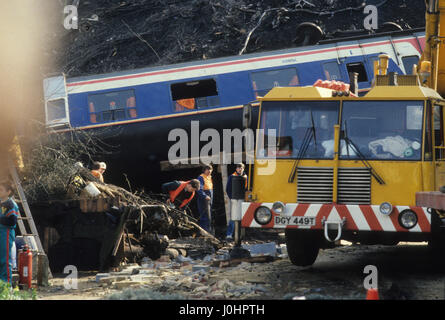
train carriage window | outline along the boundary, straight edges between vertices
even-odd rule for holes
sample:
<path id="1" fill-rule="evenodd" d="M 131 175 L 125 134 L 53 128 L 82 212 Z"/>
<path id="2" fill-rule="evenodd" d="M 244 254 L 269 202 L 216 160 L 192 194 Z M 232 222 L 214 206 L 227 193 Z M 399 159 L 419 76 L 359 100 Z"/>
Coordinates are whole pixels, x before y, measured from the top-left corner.
<path id="1" fill-rule="evenodd" d="M 49 121 L 53 121 L 66 118 L 65 101 L 65 99 L 59 99 L 55 100 L 47 101 L 47 120 Z"/>
<path id="2" fill-rule="evenodd" d="M 413 74 L 413 66 L 418 63 L 419 57 L 416 55 L 412 56 L 410 56 L 402 57 L 402 61 L 404 66 L 405 72 L 408 76 L 408 74 Z"/>
<path id="3" fill-rule="evenodd" d="M 121 90 L 123 91 L 118 91 L 96 94 L 90 94 L 88 97 L 89 112 L 90 118 L 90 122 L 94 123 L 101 122 L 106 122 L 129 119 L 137 117 L 136 103 L 134 90 Z"/>
<path id="4" fill-rule="evenodd" d="M 348 74 L 352 72 L 354 72 L 358 73 L 358 82 L 367 82 L 368 80 L 368 78 L 364 64 L 361 62 L 357 62 L 355 63 L 351 63 L 347 64 L 347 68 Z"/>
<path id="5" fill-rule="evenodd" d="M 171 84 L 171 92 L 174 105 L 174 111 L 179 112 L 217 106 L 219 106 L 220 102 L 216 83 L 215 79 L 206 79 L 202 80 L 192 81 Z"/>
<path id="6" fill-rule="evenodd" d="M 299 86 L 299 79 L 296 68 L 285 68 L 287 69 L 271 70 L 267 71 L 255 72 L 251 74 L 252 85 L 255 93 L 255 97 L 263 96 L 269 92 L 272 88 L 280 86 L 286 87 L 291 86 Z"/>
<path id="7" fill-rule="evenodd" d="M 326 79 L 327 80 L 341 80 L 342 78 L 340 69 L 338 63 L 334 61 L 335 62 L 328 62 L 323 64 L 323 68 Z"/>

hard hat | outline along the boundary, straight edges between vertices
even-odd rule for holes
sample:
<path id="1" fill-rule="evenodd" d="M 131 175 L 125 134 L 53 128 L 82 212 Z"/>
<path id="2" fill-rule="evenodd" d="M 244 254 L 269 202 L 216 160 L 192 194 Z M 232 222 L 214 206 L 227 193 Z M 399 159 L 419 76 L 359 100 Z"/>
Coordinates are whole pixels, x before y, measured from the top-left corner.
<path id="1" fill-rule="evenodd" d="M 106 163 L 104 162 L 100 162 L 100 168 L 106 170 Z"/>
<path id="2" fill-rule="evenodd" d="M 82 162 L 76 162 L 75 165 L 75 167 L 79 168 L 83 168 L 84 167 Z"/>

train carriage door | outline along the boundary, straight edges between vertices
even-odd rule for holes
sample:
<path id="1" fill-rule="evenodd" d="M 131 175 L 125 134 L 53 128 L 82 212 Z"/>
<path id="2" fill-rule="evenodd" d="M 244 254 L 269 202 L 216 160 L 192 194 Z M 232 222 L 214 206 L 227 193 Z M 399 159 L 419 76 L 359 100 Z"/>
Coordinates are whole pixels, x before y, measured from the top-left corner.
<path id="1" fill-rule="evenodd" d="M 445 155 L 444 132 L 443 124 L 444 116 L 444 107 L 440 105 L 433 105 L 433 124 L 434 146 L 435 170 L 435 190 L 439 190 L 440 187 L 445 185 Z"/>
<path id="2" fill-rule="evenodd" d="M 358 57 L 354 57 L 346 58 L 345 63 L 348 75 L 352 72 L 358 73 L 358 80 L 359 90 L 361 91 L 370 89 L 373 76 L 373 70 L 368 69 L 369 67 L 363 56 Z"/>
<path id="3" fill-rule="evenodd" d="M 65 75 L 63 74 L 61 75 L 48 78 L 44 79 L 43 83 L 44 89 L 45 111 L 46 125 L 49 127 L 64 127 L 69 126 L 69 114 L 67 96 Z"/>

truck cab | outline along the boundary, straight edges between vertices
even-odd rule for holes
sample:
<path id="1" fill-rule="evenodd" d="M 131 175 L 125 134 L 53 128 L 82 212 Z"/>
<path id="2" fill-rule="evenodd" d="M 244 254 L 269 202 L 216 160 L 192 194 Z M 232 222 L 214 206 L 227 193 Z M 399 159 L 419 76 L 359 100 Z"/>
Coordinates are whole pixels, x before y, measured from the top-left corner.
<path id="1" fill-rule="evenodd" d="M 415 196 L 418 191 L 437 190 L 438 186 L 444 184 L 445 173 L 442 153 L 444 146 L 443 117 L 444 100 L 437 92 L 420 84 L 418 75 L 377 75 L 373 88 L 364 97 L 354 97 L 348 92 L 312 86 L 302 87 L 276 87 L 260 100 L 260 110 L 251 193 L 248 201 L 243 202 L 241 226 L 248 228 L 280 228 L 285 230 L 289 256 L 294 264 L 303 266 L 313 264 L 318 254 L 319 248 L 341 239 L 368 244 L 395 244 L 401 241 L 430 241 L 432 216 L 426 207 L 416 206 Z"/>

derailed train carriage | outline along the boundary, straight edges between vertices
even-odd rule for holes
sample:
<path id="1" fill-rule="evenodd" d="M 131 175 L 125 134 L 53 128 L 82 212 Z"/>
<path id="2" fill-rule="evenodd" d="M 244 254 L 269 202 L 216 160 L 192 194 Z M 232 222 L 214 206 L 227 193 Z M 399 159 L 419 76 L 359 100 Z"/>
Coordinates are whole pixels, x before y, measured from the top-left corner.
<path id="1" fill-rule="evenodd" d="M 190 134 L 190 121 L 199 121 L 200 131 L 211 127 L 217 130 L 241 128 L 242 106 L 264 95 L 272 88 L 278 86 L 309 86 L 319 79 L 335 80 L 349 82 L 349 72 L 358 72 L 359 93 L 363 94 L 370 89 L 373 77 L 373 63 L 382 52 L 390 55 L 389 70 L 408 75 L 417 61 L 424 45 L 424 34 L 419 29 L 382 35 L 337 41 L 310 47 L 304 47 L 165 66 L 83 77 L 67 78 L 61 75 L 44 79 L 46 125 L 60 133 L 82 130 L 94 133 L 105 142 L 119 147 L 119 151 L 102 157 L 109 163 L 108 180 L 118 184 L 127 183 L 121 173 L 125 172 L 133 185 L 159 189 L 159 162 L 167 159 L 168 150 L 176 142 L 167 140 L 169 131 L 175 128 L 183 128 Z M 254 104 L 253 117 L 258 117 L 258 104 Z"/>

